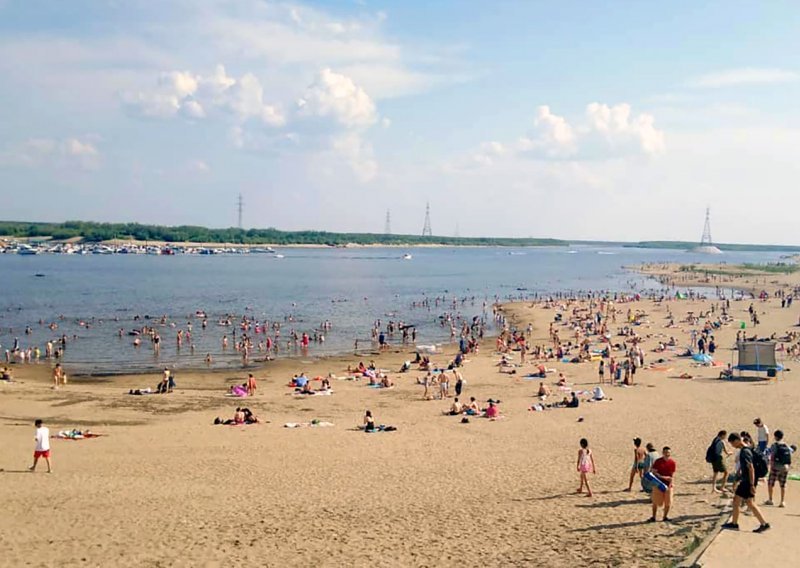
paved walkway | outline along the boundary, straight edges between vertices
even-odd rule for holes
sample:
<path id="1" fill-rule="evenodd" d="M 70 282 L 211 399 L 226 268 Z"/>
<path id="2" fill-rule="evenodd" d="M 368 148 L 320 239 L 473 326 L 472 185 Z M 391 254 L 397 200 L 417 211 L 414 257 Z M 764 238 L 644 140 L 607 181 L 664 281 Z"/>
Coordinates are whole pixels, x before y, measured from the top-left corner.
<path id="1" fill-rule="evenodd" d="M 751 531 L 758 527 L 758 522 L 753 515 L 740 515 L 739 523 L 740 531 L 722 530 L 697 560 L 695 565 L 705 568 L 725 568 L 792 565 L 800 561 L 800 512 L 800 482 L 790 480 L 787 484 L 787 507 L 782 509 L 775 506 L 764 506 L 760 505 L 766 497 L 766 487 L 759 487 L 759 496 L 758 503 L 771 529 L 762 534 L 755 534 Z M 778 486 L 774 492 L 779 495 Z"/>

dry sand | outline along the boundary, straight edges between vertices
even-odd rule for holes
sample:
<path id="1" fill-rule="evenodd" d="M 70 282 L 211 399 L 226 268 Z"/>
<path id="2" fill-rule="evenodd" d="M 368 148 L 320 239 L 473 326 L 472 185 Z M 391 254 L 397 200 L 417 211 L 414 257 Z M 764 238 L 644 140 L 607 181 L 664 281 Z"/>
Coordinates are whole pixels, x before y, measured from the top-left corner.
<path id="1" fill-rule="evenodd" d="M 493 422 L 474 417 L 468 425 L 442 413 L 450 401 L 424 401 L 415 379 L 423 373 L 391 374 L 398 387 L 386 390 L 369 389 L 364 382 L 334 381 L 334 395 L 297 399 L 284 384 L 301 368 L 312 376 L 331 371 L 341 376 L 354 356 L 316 361 L 277 361 L 258 371 L 259 395 L 248 400 L 223 397 L 228 385 L 244 380 L 245 372 L 183 372 L 178 376 L 179 390 L 170 395 L 128 396 L 128 388 L 156 386 L 157 375 L 77 380 L 54 392 L 49 386 L 49 365 L 15 366 L 15 384 L 0 384 L 0 500 L 5 514 L 0 517 L 0 566 L 65 566 L 349 566 L 520 565 L 543 566 L 657 566 L 680 558 L 695 538 L 703 536 L 719 516 L 725 501 L 709 493 L 709 468 L 704 461 L 706 447 L 718 429 L 752 429 L 752 419 L 760 415 L 771 428 L 784 428 L 791 443 L 797 439 L 799 387 L 788 372 L 780 381 L 718 382 L 719 368 L 694 368 L 689 361 L 669 355 L 671 372 L 640 370 L 634 388 L 606 387 L 612 401 L 537 413 L 529 411 L 539 381 L 522 380 L 532 363 L 515 376 L 498 373 L 492 341 L 465 365 L 466 388 L 461 398 L 500 398 L 506 419 Z M 642 493 L 625 493 L 635 435 L 660 446 L 670 445 L 678 465 L 673 523 L 644 524 L 651 511 Z M 687 345 L 690 325 L 664 330 L 667 306 L 678 319 L 711 306 L 710 300 L 620 304 L 649 313 L 638 332 L 654 335 L 645 342 L 649 362 L 663 355 L 650 352 L 659 334 L 673 335 Z M 54 474 L 26 473 L 33 447 L 33 419 L 42 417 L 51 430 L 89 428 L 107 436 L 83 441 L 52 440 Z M 545 344 L 554 310 L 514 303 L 506 308 L 519 326 L 534 324 L 533 344 Z M 574 494 L 578 481 L 575 462 L 580 437 L 588 437 L 597 463 L 593 498 Z M 756 302 L 762 321 L 757 333 L 786 332 L 797 322 L 797 309 L 781 310 L 779 301 Z M 250 426 L 213 426 L 215 416 L 229 417 L 241 402 L 270 423 Z M 551 364 L 579 388 L 596 383 L 596 364 Z M 367 435 L 354 429 L 368 407 L 380 423 L 395 425 L 399 431 Z M 728 363 L 737 326 L 729 325 L 717 333 L 719 360 Z M 394 352 L 374 357 L 380 367 L 396 370 L 410 353 Z M 286 429 L 281 425 L 316 418 L 333 422 L 335 427 Z M 733 317 L 746 320 L 749 301 L 732 302 Z M 453 349 L 433 360 L 445 364 Z M 685 371 L 696 376 L 691 380 L 674 378 Z"/>

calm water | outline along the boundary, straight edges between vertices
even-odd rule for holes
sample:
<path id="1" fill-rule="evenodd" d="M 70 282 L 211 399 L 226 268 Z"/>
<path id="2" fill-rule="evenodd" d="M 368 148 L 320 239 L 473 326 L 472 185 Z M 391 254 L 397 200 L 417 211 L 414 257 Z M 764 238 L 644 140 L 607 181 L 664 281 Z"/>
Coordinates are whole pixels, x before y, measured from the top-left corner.
<path id="1" fill-rule="evenodd" d="M 450 304 L 428 309 L 412 309 L 411 302 L 426 297 L 469 298 L 454 311 L 467 318 L 482 314 L 484 301 L 559 291 L 656 289 L 656 284 L 623 270 L 621 266 L 653 261 L 708 262 L 709 258 L 679 251 L 587 247 L 522 249 L 478 248 L 412 249 L 413 260 L 402 260 L 402 249 L 285 249 L 283 260 L 268 255 L 194 256 L 97 255 L 79 256 L 47 255 L 34 256 L 0 255 L 0 343 L 3 351 L 12 347 L 16 337 L 22 347 L 43 345 L 49 339 L 77 335 L 67 346 L 64 362 L 74 369 L 114 372 L 153 369 L 169 365 L 179 367 L 201 367 L 206 353 L 212 353 L 216 366 L 241 364 L 239 356 L 230 347 L 225 354 L 221 348 L 222 334 L 232 335 L 232 328 L 216 325 L 225 314 L 248 314 L 252 319 L 282 322 L 282 338 L 287 340 L 290 330 L 311 332 L 327 319 L 333 324 L 323 344 L 312 343 L 309 356 L 350 351 L 357 337 L 366 348 L 374 320 L 400 320 L 418 326 L 418 344 L 449 341 L 449 328 L 439 325 L 439 316 L 452 309 Z M 157 358 L 147 338 L 135 349 L 128 334 L 119 339 L 117 330 L 156 324 L 156 320 L 133 322 L 134 315 L 165 316 L 178 327 L 159 326 L 163 349 Z M 718 259 L 731 263 L 775 261 L 779 253 L 727 253 Z M 192 320 L 194 354 L 186 344 L 178 352 L 174 334 Z M 194 311 L 203 310 L 208 314 L 209 327 L 203 331 Z M 280 356 L 297 355 L 283 344 Z M 55 332 L 38 322 L 58 322 Z M 79 324 L 81 320 L 93 323 L 89 330 Z M 295 322 L 283 321 L 290 314 Z M 32 334 L 24 334 L 29 324 Z"/>

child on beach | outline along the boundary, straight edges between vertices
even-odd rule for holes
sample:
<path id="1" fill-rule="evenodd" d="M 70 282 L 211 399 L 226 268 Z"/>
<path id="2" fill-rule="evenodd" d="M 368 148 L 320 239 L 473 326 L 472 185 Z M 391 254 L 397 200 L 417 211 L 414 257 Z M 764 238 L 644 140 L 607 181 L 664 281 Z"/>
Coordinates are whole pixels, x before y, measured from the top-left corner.
<path id="1" fill-rule="evenodd" d="M 588 480 L 587 474 L 590 472 L 596 475 L 596 470 L 592 452 L 591 451 L 588 446 L 588 440 L 583 437 L 580 441 L 580 448 L 578 452 L 577 465 L 577 469 L 580 474 L 580 486 L 576 493 L 583 493 L 583 487 L 586 486 L 588 498 L 593 496 Z"/>
<path id="2" fill-rule="evenodd" d="M 36 431 L 35 436 L 36 445 L 35 448 L 33 465 L 28 469 L 33 473 L 35 470 L 38 462 L 40 458 L 44 458 L 47 465 L 47 473 L 51 473 L 52 471 L 50 459 L 50 454 L 49 429 L 43 425 L 43 421 L 38 418 L 35 422 Z"/>

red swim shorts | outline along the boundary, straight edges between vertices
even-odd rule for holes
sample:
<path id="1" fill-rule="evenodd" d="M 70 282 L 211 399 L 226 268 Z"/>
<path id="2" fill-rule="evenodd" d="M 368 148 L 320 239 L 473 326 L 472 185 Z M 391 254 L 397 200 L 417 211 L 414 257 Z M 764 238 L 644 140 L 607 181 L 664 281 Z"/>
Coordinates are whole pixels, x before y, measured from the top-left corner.
<path id="1" fill-rule="evenodd" d="M 46 450 L 44 451 L 35 451 L 34 454 L 34 458 L 49 458 L 50 456 L 50 450 Z"/>

